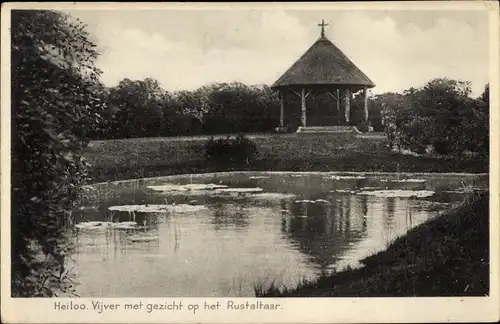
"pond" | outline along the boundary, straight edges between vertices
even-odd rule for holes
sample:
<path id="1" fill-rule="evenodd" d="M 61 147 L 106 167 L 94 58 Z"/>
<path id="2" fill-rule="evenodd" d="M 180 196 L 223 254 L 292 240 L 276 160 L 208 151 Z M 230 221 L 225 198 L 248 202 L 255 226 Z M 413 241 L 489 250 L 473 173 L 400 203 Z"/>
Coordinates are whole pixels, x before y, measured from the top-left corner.
<path id="1" fill-rule="evenodd" d="M 459 204 L 468 190 L 485 190 L 488 186 L 488 175 L 431 174 L 239 172 L 188 175 L 98 184 L 86 187 L 82 202 L 85 206 L 73 212 L 68 227 L 70 238 L 75 244 L 73 267 L 78 281 L 77 293 L 83 297 L 253 297 L 255 287 L 271 285 L 293 287 L 300 281 L 349 266 L 358 268 L 361 259 L 386 248 L 391 241 L 415 226 Z"/>

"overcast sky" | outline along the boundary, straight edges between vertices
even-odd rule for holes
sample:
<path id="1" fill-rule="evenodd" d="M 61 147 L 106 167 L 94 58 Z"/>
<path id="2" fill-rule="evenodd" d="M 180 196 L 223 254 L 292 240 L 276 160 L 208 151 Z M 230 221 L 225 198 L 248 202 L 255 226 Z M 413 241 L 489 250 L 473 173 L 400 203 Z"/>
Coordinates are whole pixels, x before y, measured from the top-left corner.
<path id="1" fill-rule="evenodd" d="M 326 29 L 326 36 L 335 44 L 376 84 L 373 93 L 404 90 L 412 86 L 418 87 L 434 77 L 447 77 L 471 81 L 474 95 L 479 95 L 488 81 L 488 17 L 485 11 L 286 11 L 275 10 L 187 11 L 162 10 L 146 11 L 79 11 L 68 12 L 87 24 L 99 47 L 101 54 L 97 66 L 103 70 L 103 82 L 109 86 L 115 85 L 124 78 L 139 79 L 150 77 L 157 79 L 165 90 L 190 90 L 209 83 L 238 81 L 248 84 L 271 84 L 316 41 L 320 34 L 318 24 L 323 18 L 329 25 Z"/>

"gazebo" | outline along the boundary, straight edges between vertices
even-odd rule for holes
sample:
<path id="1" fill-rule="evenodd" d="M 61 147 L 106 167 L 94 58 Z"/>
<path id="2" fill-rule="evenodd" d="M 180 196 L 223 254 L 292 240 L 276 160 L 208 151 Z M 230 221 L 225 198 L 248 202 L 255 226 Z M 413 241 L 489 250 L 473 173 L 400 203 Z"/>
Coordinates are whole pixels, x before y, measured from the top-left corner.
<path id="1" fill-rule="evenodd" d="M 329 125 L 325 120 L 325 126 L 349 125 L 351 100 L 353 94 L 361 90 L 363 91 L 364 105 L 364 118 L 368 124 L 367 90 L 376 86 L 349 58 L 326 37 L 324 29 L 326 25 L 323 19 L 319 25 L 321 29 L 321 36 L 270 88 L 279 92 L 281 105 L 280 112 L 280 130 L 284 129 L 284 121 L 285 109 L 284 96 L 290 92 L 298 96 L 301 100 L 300 126 L 298 132 L 308 127 L 308 114 L 306 104 L 306 98 L 311 94 L 327 94 L 336 101 L 336 108 L 339 119 L 343 122 L 336 125 Z"/>

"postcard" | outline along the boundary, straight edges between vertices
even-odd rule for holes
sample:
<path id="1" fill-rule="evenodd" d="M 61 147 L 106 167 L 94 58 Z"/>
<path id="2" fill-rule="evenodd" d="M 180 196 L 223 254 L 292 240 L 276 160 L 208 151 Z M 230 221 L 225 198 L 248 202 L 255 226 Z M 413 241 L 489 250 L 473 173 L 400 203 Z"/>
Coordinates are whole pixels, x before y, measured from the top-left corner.
<path id="1" fill-rule="evenodd" d="M 2 321 L 6 323 L 303 323 L 481 322 L 499 321 L 499 107 L 499 4 L 493 1 L 395 2 L 273 3 L 11 3 L 2 5 L 1 188 L 1 245 Z"/>

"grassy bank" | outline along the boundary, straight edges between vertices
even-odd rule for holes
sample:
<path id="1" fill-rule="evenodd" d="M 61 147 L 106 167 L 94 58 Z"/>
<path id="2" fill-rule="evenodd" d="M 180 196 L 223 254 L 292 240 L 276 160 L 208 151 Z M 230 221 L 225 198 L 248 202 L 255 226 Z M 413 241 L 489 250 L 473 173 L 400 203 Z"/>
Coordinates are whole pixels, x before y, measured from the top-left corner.
<path id="1" fill-rule="evenodd" d="M 304 282 L 294 289 L 287 290 L 276 287 L 257 287 L 256 291 L 257 297 L 319 297 L 323 296 L 362 297 L 372 297 L 437 296 L 480 296 L 487 295 L 489 291 L 489 208 L 487 195 L 473 195 L 457 209 L 430 220 L 411 230 L 404 236 L 396 239 L 387 249 L 360 261 L 365 266 L 359 269 L 342 271 L 329 276 L 323 276 L 314 281 Z"/>
<path id="2" fill-rule="evenodd" d="M 92 166 L 90 172 L 94 182 L 109 181 L 187 173 L 196 173 L 233 170 L 306 171 L 338 171 L 429 172 L 487 172 L 488 165 L 476 159 L 447 160 L 429 157 L 417 157 L 390 152 L 387 148 L 386 140 L 382 138 L 358 138 L 347 135 L 317 135 L 275 134 L 258 136 L 254 138 L 259 151 L 259 159 L 251 165 L 229 165 L 219 166 L 206 164 L 204 156 L 204 147 L 207 137 L 177 138 L 146 138 L 100 141 L 92 142 L 90 147 L 83 153 Z"/>

